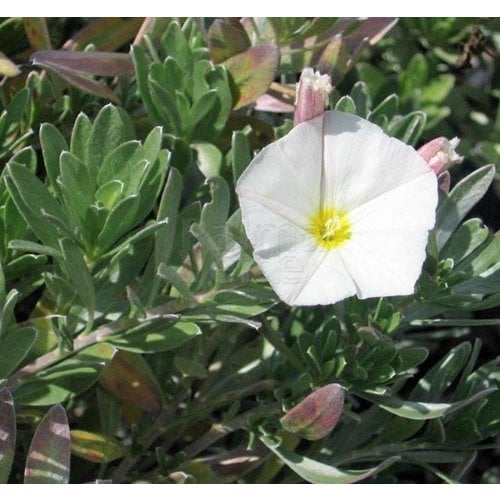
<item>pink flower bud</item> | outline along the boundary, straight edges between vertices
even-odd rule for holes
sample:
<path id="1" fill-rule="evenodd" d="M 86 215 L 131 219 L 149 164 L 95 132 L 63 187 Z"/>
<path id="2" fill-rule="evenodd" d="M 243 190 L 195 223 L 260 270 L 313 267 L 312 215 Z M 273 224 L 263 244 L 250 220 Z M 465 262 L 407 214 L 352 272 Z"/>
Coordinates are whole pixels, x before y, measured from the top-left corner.
<path id="1" fill-rule="evenodd" d="M 323 113 L 328 104 L 328 99 L 332 89 L 330 76 L 325 74 L 323 76 L 319 71 L 314 72 L 313 68 L 304 68 L 301 74 L 299 82 L 297 83 L 296 96 L 296 106 L 294 120 L 295 127 L 300 123 L 310 120 Z"/>
<path id="2" fill-rule="evenodd" d="M 293 408 L 281 419 L 281 423 L 286 430 L 293 433 L 297 433 L 307 440 L 317 440 L 323 438 L 333 430 L 339 420 L 343 410 L 344 398 L 344 389 L 338 384 L 330 384 L 315 391 L 308 396 L 300 403 Z"/>
<path id="3" fill-rule="evenodd" d="M 434 172 L 438 175 L 452 166 L 460 163 L 463 161 L 463 157 L 457 154 L 455 150 L 459 144 L 459 139 L 455 137 L 454 139 L 449 140 L 444 137 L 439 137 L 427 143 L 418 150 L 418 152 L 422 158 L 426 161 Z"/>

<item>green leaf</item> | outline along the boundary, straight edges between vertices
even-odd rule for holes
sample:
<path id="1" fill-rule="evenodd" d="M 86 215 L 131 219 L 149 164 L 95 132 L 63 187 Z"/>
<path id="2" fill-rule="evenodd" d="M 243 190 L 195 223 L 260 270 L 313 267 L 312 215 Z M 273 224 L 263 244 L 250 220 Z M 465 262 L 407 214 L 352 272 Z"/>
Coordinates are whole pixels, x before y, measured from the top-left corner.
<path id="1" fill-rule="evenodd" d="M 366 117 L 371 106 L 371 101 L 366 83 L 360 81 L 355 83 L 351 91 L 350 96 L 352 99 L 354 104 L 354 108 L 359 116 L 364 118 Z"/>
<path id="2" fill-rule="evenodd" d="M 93 197 L 95 188 L 95 179 L 90 178 L 86 167 L 81 160 L 67 151 L 60 154 L 60 176 L 57 183 L 61 189 L 66 205 L 76 218 L 74 222 L 84 221 L 87 213 L 89 204 L 93 201 Z"/>
<path id="3" fill-rule="evenodd" d="M 400 139 L 404 142 L 410 145 L 415 145 L 424 130 L 427 119 L 425 113 L 419 111 L 415 111 L 405 116 L 395 116 L 391 121 L 388 128 L 388 133 L 391 135 Z"/>
<path id="4" fill-rule="evenodd" d="M 199 97 L 194 103 L 192 107 L 189 111 L 189 119 L 187 127 L 186 127 L 188 131 L 193 130 L 209 113 L 214 107 L 216 103 L 218 94 L 216 89 L 211 89 L 206 92 Z"/>
<path id="5" fill-rule="evenodd" d="M 359 394 L 359 396 L 378 405 L 381 408 L 389 412 L 402 417 L 415 420 L 425 420 L 443 417 L 472 403 L 485 397 L 489 394 L 497 390 L 496 388 L 490 388 L 481 391 L 463 400 L 451 403 L 432 403 L 409 401 L 402 400 L 396 397 L 378 396 L 366 393 Z"/>
<path id="6" fill-rule="evenodd" d="M 195 378 L 204 379 L 208 377 L 208 370 L 204 365 L 193 359 L 177 355 L 173 360 L 175 366 L 182 374 L 186 376 Z"/>
<path id="7" fill-rule="evenodd" d="M 353 99 L 349 96 L 343 96 L 337 103 L 335 107 L 335 110 L 347 113 L 356 114 L 356 106 Z"/>
<path id="8" fill-rule="evenodd" d="M 138 162 L 144 159 L 143 152 L 143 147 L 139 141 L 133 140 L 121 144 L 107 155 L 99 170 L 97 181 L 100 186 L 113 180 L 120 180 L 123 184 L 127 183 L 131 168 Z"/>
<path id="9" fill-rule="evenodd" d="M 21 327 L 23 328 L 18 328 L 1 339 L 0 340 L 0 352 L 5 353 L 0 359 L 0 379 L 5 378 L 12 374 L 29 353 L 37 338 L 38 334 L 34 328 L 28 327 Z"/>
<path id="10" fill-rule="evenodd" d="M 148 114 L 152 121 L 157 124 L 161 124 L 163 120 L 157 111 L 150 92 L 148 80 L 149 71 L 149 67 L 145 51 L 141 46 L 133 44 L 131 48 L 131 53 L 136 75 L 136 79 L 139 93 Z"/>
<path id="11" fill-rule="evenodd" d="M 82 112 L 80 112 L 74 124 L 71 137 L 70 152 L 85 164 L 87 163 L 88 145 L 92 129 L 92 124 L 89 118 Z"/>
<path id="12" fill-rule="evenodd" d="M 274 79 L 276 71 L 279 65 L 280 53 L 279 49 L 274 45 L 261 45 L 252 47 L 241 53 L 234 55 L 225 61 L 224 65 L 231 77 L 236 88 L 237 100 L 235 105 L 235 109 L 241 108 L 253 102 L 259 97 L 265 93 Z"/>
<path id="13" fill-rule="evenodd" d="M 93 321 L 95 309 L 95 292 L 91 275 L 85 262 L 83 251 L 77 244 L 66 238 L 59 240 L 61 252 L 64 258 L 64 266 L 66 270 L 66 275 L 77 291 L 78 294 L 88 310 L 88 322 L 87 329 L 91 328 Z"/>
<path id="14" fill-rule="evenodd" d="M 60 206 L 50 194 L 42 182 L 24 166 L 17 164 L 9 163 L 7 167 L 7 172 L 10 177 L 6 180 L 9 191 L 18 209 L 26 220 L 37 237 L 46 245 L 57 248 L 58 230 L 55 231 L 52 223 L 47 221 L 47 218 L 43 214 L 44 212 L 63 222 L 64 226 L 69 227 L 65 214 Z"/>
<path id="15" fill-rule="evenodd" d="M 69 481 L 70 467 L 70 433 L 68 421 L 64 408 L 60 405 L 56 405 L 48 411 L 37 428 L 31 442 L 27 457 L 24 478 L 24 484 L 67 484 Z"/>
<path id="16" fill-rule="evenodd" d="M 420 95 L 420 101 L 424 104 L 441 104 L 446 98 L 454 86 L 455 82 L 455 77 L 450 74 L 441 74 L 429 82 L 423 89 Z"/>
<path id="17" fill-rule="evenodd" d="M 0 338 L 3 336 L 7 329 L 7 328 L 14 317 L 14 308 L 16 304 L 19 297 L 19 292 L 12 288 L 6 296 L 3 304 L 1 304 L 0 329 Z"/>
<path id="18" fill-rule="evenodd" d="M 206 178 L 213 177 L 219 175 L 221 169 L 222 159 L 222 154 L 216 146 L 210 143 L 195 143 L 191 145 L 197 152 L 197 163 L 199 169 Z"/>
<path id="19" fill-rule="evenodd" d="M 107 340 L 123 350 L 139 353 L 153 353 L 167 351 L 178 347 L 202 333 L 199 327 L 194 323 L 183 321 L 179 321 L 173 325 L 161 328 L 155 324 L 149 325 L 142 325 L 126 332 L 114 335 Z"/>
<path id="20" fill-rule="evenodd" d="M 0 390 L 0 434 L 2 437 L 0 440 L 0 484 L 4 484 L 8 482 L 15 453 L 16 443 L 16 417 L 13 399 L 9 390 L 5 388 Z"/>
<path id="21" fill-rule="evenodd" d="M 176 267 L 172 266 L 168 266 L 163 263 L 160 263 L 157 273 L 160 278 L 177 289 L 184 299 L 190 301 L 194 300 L 194 296 L 190 289 L 188 285 L 177 272 Z"/>
<path id="22" fill-rule="evenodd" d="M 234 131 L 232 136 L 231 149 L 231 156 L 233 179 L 235 185 L 240 176 L 248 166 L 252 158 L 251 149 L 247 136 L 241 131 Z"/>
<path id="23" fill-rule="evenodd" d="M 382 116 L 386 116 L 390 121 L 398 111 L 399 107 L 399 99 L 396 94 L 392 94 L 387 97 L 368 114 L 368 120 L 377 123 L 377 119 Z"/>
<path id="24" fill-rule="evenodd" d="M 100 110 L 93 124 L 88 143 L 87 156 L 87 166 L 89 170 L 90 178 L 95 179 L 108 154 L 115 150 L 118 146 L 124 142 L 134 139 L 133 127 L 129 116 L 121 109 L 109 104 Z"/>
<path id="25" fill-rule="evenodd" d="M 108 436 L 115 436 L 118 432 L 121 426 L 122 409 L 123 403 L 117 398 L 100 387 L 96 387 L 96 391 L 100 425 L 103 433 Z"/>
<path id="26" fill-rule="evenodd" d="M 465 272 L 467 275 L 476 277 L 479 276 L 483 276 L 489 278 L 493 277 L 493 273 L 499 269 L 500 247 L 500 232 L 497 232 L 495 235 L 468 258 L 460 263 L 456 268 L 457 271 Z"/>
<path id="27" fill-rule="evenodd" d="M 461 262 L 483 243 L 485 242 L 489 235 L 489 231 L 487 227 L 485 227 L 480 219 L 470 219 L 462 224 L 452 235 L 440 253 L 440 258 L 445 259 L 449 258 L 453 259 L 455 266 Z"/>
<path id="28" fill-rule="evenodd" d="M 103 228 L 99 234 L 97 239 L 97 243 L 95 253 L 98 255 L 102 254 L 109 250 L 114 243 L 122 236 L 133 228 L 134 219 L 140 204 L 140 195 L 131 195 L 126 198 L 122 199 L 113 209 L 109 214 Z"/>
<path id="29" fill-rule="evenodd" d="M 178 64 L 183 74 L 188 75 L 192 73 L 193 58 L 189 44 L 177 21 L 170 22 L 166 31 L 161 41 L 162 46 L 166 54 L 172 56 Z"/>
<path id="30" fill-rule="evenodd" d="M 49 123 L 44 123 L 40 128 L 40 143 L 42 151 L 45 168 L 52 187 L 55 190 L 56 194 L 59 190 L 57 183 L 57 179 L 60 174 L 60 157 L 62 152 L 69 149 L 66 141 L 64 137 L 56 127 Z"/>
<path id="31" fill-rule="evenodd" d="M 183 129 L 183 122 L 181 114 L 179 112 L 178 107 L 174 98 L 167 89 L 166 89 L 158 82 L 154 80 L 150 76 L 148 80 L 148 85 L 152 103 L 155 109 L 155 115 L 157 115 L 159 119 L 158 123 L 164 125 L 167 131 L 179 137 Z"/>
<path id="32" fill-rule="evenodd" d="M 57 250 L 51 247 L 44 245 L 39 244 L 31 241 L 19 240 L 14 239 L 9 241 L 8 248 L 14 250 L 18 250 L 24 252 L 30 252 L 38 254 L 47 255 L 60 259 L 62 258 L 62 254 Z"/>
<path id="33" fill-rule="evenodd" d="M 397 369 L 398 373 L 406 371 L 416 367 L 426 360 L 429 354 L 429 350 L 424 347 L 403 347 L 398 350 L 398 354 L 400 361 L 399 365 L 397 365 Z"/>
<path id="34" fill-rule="evenodd" d="M 163 191 L 158 209 L 157 220 L 162 218 L 167 220 L 166 226 L 162 228 L 156 233 L 154 245 L 154 258 L 146 275 L 148 280 L 149 288 L 148 293 L 150 300 L 157 295 L 160 284 L 160 278 L 157 273 L 158 270 L 161 265 L 168 266 L 174 245 L 179 207 L 183 188 L 182 177 L 177 169 L 172 168 L 169 173 Z"/>
<path id="35" fill-rule="evenodd" d="M 436 242 L 439 249 L 442 249 L 462 220 L 465 216 L 484 195 L 488 189 L 495 175 L 495 167 L 492 165 L 487 165 L 475 171 L 459 182 L 444 200 L 438 209 L 437 215 L 436 232 Z"/>
<path id="36" fill-rule="evenodd" d="M 104 208 L 109 211 L 119 202 L 122 196 L 124 189 L 124 185 L 122 181 L 118 180 L 110 180 L 100 186 L 96 192 L 94 197 L 96 202 L 101 203 Z"/>
<path id="37" fill-rule="evenodd" d="M 439 362 L 434 365 L 424 377 L 420 379 L 417 385 L 410 395 L 412 399 L 430 402 L 438 401 L 446 390 L 460 373 L 466 364 L 471 352 L 471 343 L 465 342 L 450 350 Z"/>
<path id="38" fill-rule="evenodd" d="M 111 264 L 113 264 L 126 256 L 132 245 L 133 245 L 142 240 L 145 239 L 161 230 L 165 226 L 169 223 L 165 220 L 161 221 L 148 223 L 143 227 L 134 233 L 124 241 L 114 248 L 102 258 L 106 258 L 112 255 Z"/>
<path id="39" fill-rule="evenodd" d="M 129 454 L 129 449 L 125 446 L 115 439 L 109 436 L 88 431 L 75 429 L 70 432 L 71 444 L 71 453 L 91 462 L 100 463 L 108 463 L 123 457 Z"/>
<path id="40" fill-rule="evenodd" d="M 14 95 L 7 106 L 4 113 L 1 114 L 0 121 L 0 140 L 4 137 L 10 134 L 19 127 L 20 122 L 21 122 L 26 111 L 30 100 L 30 92 L 26 87 Z"/>
<path id="41" fill-rule="evenodd" d="M 102 373 L 99 380 L 100 385 L 105 389 L 123 402 L 130 404 L 147 412 L 156 413 L 161 409 L 163 400 L 161 389 L 150 367 L 140 354 L 132 352 L 122 351 L 118 351 L 113 358 L 111 362 Z"/>
<path id="42" fill-rule="evenodd" d="M 332 466 L 311 459 L 286 450 L 283 446 L 278 445 L 275 441 L 266 436 L 261 436 L 260 439 L 267 447 L 291 469 L 303 479 L 313 484 L 348 484 L 361 481 L 389 467 L 400 459 L 400 457 L 392 457 L 387 459 L 375 467 L 367 470 L 359 471 L 344 471 Z"/>
<path id="43" fill-rule="evenodd" d="M 102 371 L 112 358 L 116 351 L 115 347 L 108 343 L 100 343 L 91 346 L 60 362 L 53 366 L 27 378 L 15 391 L 16 403 L 33 406 L 45 406 L 62 402 L 86 390 L 94 384 Z"/>

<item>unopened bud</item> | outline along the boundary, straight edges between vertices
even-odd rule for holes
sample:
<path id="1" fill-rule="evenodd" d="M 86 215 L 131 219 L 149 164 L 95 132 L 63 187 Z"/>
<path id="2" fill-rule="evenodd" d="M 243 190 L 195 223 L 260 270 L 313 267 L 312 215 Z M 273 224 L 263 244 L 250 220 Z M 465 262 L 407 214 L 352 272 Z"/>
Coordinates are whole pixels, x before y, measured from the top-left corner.
<path id="1" fill-rule="evenodd" d="M 328 104 L 329 96 L 332 91 L 331 79 L 329 75 L 323 74 L 310 68 L 305 68 L 302 72 L 296 90 L 296 107 L 294 119 L 294 125 L 310 120 L 323 113 Z"/>
<path id="2" fill-rule="evenodd" d="M 329 434 L 334 428 L 338 422 L 343 411 L 344 399 L 344 389 L 338 384 L 331 384 L 318 389 L 308 396 L 300 403 L 293 408 L 281 419 L 281 423 L 286 430 L 293 433 L 297 433 L 307 440 L 317 440 L 322 438 Z"/>
<path id="3" fill-rule="evenodd" d="M 418 150 L 418 152 L 423 159 L 427 162 L 437 176 L 452 166 L 461 163 L 464 159 L 454 150 L 458 147 L 460 140 L 456 137 L 450 140 L 449 140 L 444 137 L 439 137 L 427 143 Z"/>

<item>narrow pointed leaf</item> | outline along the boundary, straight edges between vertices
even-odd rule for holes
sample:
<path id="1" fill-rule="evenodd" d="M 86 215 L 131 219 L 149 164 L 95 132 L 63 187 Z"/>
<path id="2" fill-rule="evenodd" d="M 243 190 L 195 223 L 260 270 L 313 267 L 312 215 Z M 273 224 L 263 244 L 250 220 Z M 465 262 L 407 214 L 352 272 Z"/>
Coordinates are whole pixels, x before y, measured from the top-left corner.
<path id="1" fill-rule="evenodd" d="M 28 354 L 33 346 L 37 338 L 37 331 L 33 328 L 27 327 L 17 329 L 0 339 L 0 352 L 8 354 L 0 356 L 0 379 L 8 377 L 19 365 Z"/>
<path id="2" fill-rule="evenodd" d="M 60 362 L 49 368 L 27 378 L 15 391 L 16 403 L 36 406 L 45 406 L 62 402 L 86 390 L 94 384 L 115 353 L 117 349 L 108 343 L 100 343 L 91 346 Z"/>
<path id="3" fill-rule="evenodd" d="M 386 411 L 405 418 L 417 420 L 425 420 L 443 417 L 472 403 L 487 396 L 498 389 L 495 388 L 489 388 L 476 393 L 470 397 L 463 400 L 450 403 L 435 403 L 408 401 L 403 400 L 396 397 L 384 397 L 366 393 L 360 394 L 361 397 L 376 404 Z"/>
<path id="4" fill-rule="evenodd" d="M 452 190 L 449 195 L 440 206 L 437 213 L 436 234 L 436 241 L 439 249 L 443 248 L 444 245 L 465 216 L 484 195 L 489 187 L 495 175 L 495 167 L 491 164 L 478 169 L 459 182 Z"/>
<path id="5" fill-rule="evenodd" d="M 66 484 L 69 482 L 70 464 L 70 433 L 67 416 L 64 409 L 60 404 L 51 408 L 45 416 L 37 428 L 33 437 L 29 450 L 25 468 L 24 481 L 25 484 Z"/>
<path id="6" fill-rule="evenodd" d="M 99 18 L 88 23 L 78 32 L 65 42 L 63 49 L 69 51 L 82 50 L 90 44 L 95 45 L 99 51 L 113 51 L 125 45 L 133 39 L 143 22 L 143 18 L 134 18 L 114 17 L 112 18 Z"/>
<path id="7" fill-rule="evenodd" d="M 162 328 L 158 326 L 145 327 L 142 325 L 123 334 L 118 334 L 108 338 L 109 341 L 121 349 L 139 353 L 151 353 L 167 351 L 178 347 L 201 334 L 202 332 L 198 325 L 194 323 L 185 321 L 180 321 L 171 326 Z"/>
<path id="8" fill-rule="evenodd" d="M 123 457 L 128 454 L 129 449 L 112 437 L 101 434 L 90 432 L 83 430 L 72 430 L 70 434 L 71 436 L 71 452 L 75 455 L 91 462 L 100 463 L 108 463 Z"/>
<path id="9" fill-rule="evenodd" d="M 129 54 L 125 54 L 112 52 L 82 52 L 61 50 L 37 51 L 31 58 L 33 64 L 50 69 L 55 65 L 70 72 L 82 73 L 90 75 L 115 77 L 116 76 L 132 76 L 134 72 L 132 60 Z"/>
<path id="10" fill-rule="evenodd" d="M 287 450 L 282 446 L 276 444 L 273 440 L 268 437 L 260 437 L 261 441 L 278 457 L 299 476 L 310 483 L 317 484 L 347 484 L 361 481 L 387 468 L 400 459 L 400 457 L 391 457 L 381 463 L 377 466 L 363 471 L 345 471 L 329 465 L 308 458 Z"/>

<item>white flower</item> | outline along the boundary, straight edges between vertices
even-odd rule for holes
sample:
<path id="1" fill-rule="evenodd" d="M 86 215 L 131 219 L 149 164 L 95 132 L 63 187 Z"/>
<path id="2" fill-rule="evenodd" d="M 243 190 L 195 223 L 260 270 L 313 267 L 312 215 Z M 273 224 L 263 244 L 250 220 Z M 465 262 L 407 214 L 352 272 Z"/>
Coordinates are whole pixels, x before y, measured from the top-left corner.
<path id="1" fill-rule="evenodd" d="M 355 294 L 360 298 L 411 294 L 422 267 L 429 230 L 434 226 L 437 201 L 437 179 L 430 167 L 413 148 L 396 139 L 388 137 L 379 127 L 354 115 L 331 111 L 296 127 L 286 136 L 263 149 L 254 159 L 237 183 L 243 223 L 254 250 L 254 258 L 275 291 L 282 300 L 291 305 L 331 304 Z"/>

